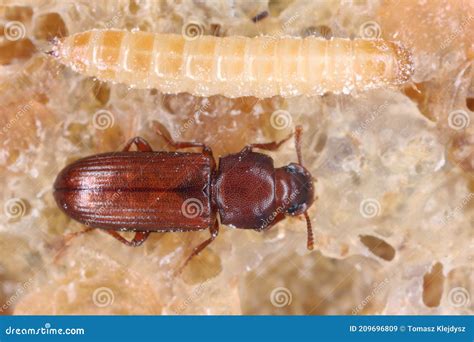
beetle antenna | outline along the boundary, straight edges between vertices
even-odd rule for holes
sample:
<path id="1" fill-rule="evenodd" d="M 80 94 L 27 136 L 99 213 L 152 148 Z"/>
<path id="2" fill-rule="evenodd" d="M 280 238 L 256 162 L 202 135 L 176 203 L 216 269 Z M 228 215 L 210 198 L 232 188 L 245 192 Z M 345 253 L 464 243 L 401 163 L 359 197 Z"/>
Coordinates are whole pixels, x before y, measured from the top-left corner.
<path id="1" fill-rule="evenodd" d="M 301 165 L 303 165 L 303 163 L 301 151 L 301 142 L 302 130 L 302 126 L 298 125 L 295 129 L 295 147 L 297 155 L 298 163 Z"/>
<path id="2" fill-rule="evenodd" d="M 306 217 L 307 229 L 307 249 L 309 250 L 313 250 L 314 246 L 314 238 L 313 234 L 311 220 L 306 210 L 304 213 L 305 219 Z"/>
<path id="3" fill-rule="evenodd" d="M 295 147 L 297 155 L 298 163 L 303 166 L 303 161 L 302 159 L 301 146 L 302 126 L 298 125 L 295 129 Z M 311 220 L 306 210 L 304 213 L 307 225 L 307 249 L 309 250 L 313 250 L 314 246 L 314 236 L 313 234 Z"/>

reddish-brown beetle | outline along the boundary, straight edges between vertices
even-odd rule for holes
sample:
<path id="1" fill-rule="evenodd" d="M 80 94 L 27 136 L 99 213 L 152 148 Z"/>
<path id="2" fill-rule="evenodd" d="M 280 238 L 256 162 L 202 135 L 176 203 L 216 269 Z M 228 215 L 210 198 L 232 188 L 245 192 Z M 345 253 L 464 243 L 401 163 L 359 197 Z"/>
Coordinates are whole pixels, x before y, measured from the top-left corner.
<path id="1" fill-rule="evenodd" d="M 254 152 L 254 148 L 273 152 L 293 135 L 279 142 L 248 145 L 238 153 L 221 157 L 217 168 L 210 148 L 204 144 L 193 142 L 174 142 L 168 131 L 160 124 L 155 122 L 156 131 L 174 148 L 202 148 L 202 153 L 164 152 L 155 152 L 143 138 L 136 137 L 128 141 L 122 152 L 98 154 L 78 160 L 64 168 L 59 174 L 54 185 L 54 197 L 59 207 L 72 218 L 92 228 L 100 228 L 128 246 L 140 246 L 152 232 L 187 232 L 209 229 L 211 237 L 196 247 L 183 266 L 216 238 L 219 228 L 218 215 L 221 223 L 233 227 L 262 231 L 272 226 L 286 216 L 304 215 L 307 222 L 307 248 L 313 249 L 313 238 L 311 224 L 307 211 L 314 199 L 312 176 L 302 165 L 300 146 L 302 128 L 297 126 L 295 140 L 298 162 L 274 169 L 272 158 L 267 155 Z M 136 232 L 131 242 L 120 236 L 119 231 Z M 129 151 L 134 143 L 139 151 Z"/>

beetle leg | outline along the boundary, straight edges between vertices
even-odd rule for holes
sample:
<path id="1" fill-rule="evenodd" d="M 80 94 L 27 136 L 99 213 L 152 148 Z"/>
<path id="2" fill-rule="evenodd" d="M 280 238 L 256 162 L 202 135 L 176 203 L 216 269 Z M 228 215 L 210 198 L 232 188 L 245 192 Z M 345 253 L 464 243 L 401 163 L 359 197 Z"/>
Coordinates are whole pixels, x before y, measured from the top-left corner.
<path id="1" fill-rule="evenodd" d="M 67 245 L 70 241 L 79 236 L 92 231 L 94 230 L 94 228 L 88 227 L 81 231 L 77 232 L 70 233 L 64 237 L 64 240 Z"/>
<path id="2" fill-rule="evenodd" d="M 282 140 L 277 142 L 262 143 L 250 144 L 244 147 L 245 148 L 241 151 L 244 152 L 250 152 L 255 148 L 262 149 L 260 150 L 274 151 L 278 149 L 281 145 L 289 140 L 293 136 L 293 132 L 291 134 Z"/>
<path id="3" fill-rule="evenodd" d="M 135 144 L 138 150 L 138 151 L 145 152 L 150 152 L 153 150 L 152 149 L 148 142 L 144 139 L 138 136 L 133 138 L 132 138 L 128 141 L 123 149 L 123 151 L 129 151 L 133 143 L 134 144 Z"/>
<path id="4" fill-rule="evenodd" d="M 60 258 L 66 250 L 70 244 L 71 241 L 79 236 L 92 231 L 96 229 L 90 227 L 78 232 L 76 232 L 70 233 L 63 237 L 62 241 L 61 241 L 56 253 L 56 254 L 53 259 L 54 263 L 56 263 Z"/>
<path id="5" fill-rule="evenodd" d="M 210 147 L 202 143 L 196 142 L 180 142 L 174 141 L 169 132 L 162 124 L 156 121 L 153 122 L 153 123 L 156 133 L 164 139 L 169 146 L 170 144 L 173 148 L 178 149 L 196 147 L 202 148 L 205 153 L 212 155 L 212 151 Z"/>
<path id="6" fill-rule="evenodd" d="M 128 246 L 135 247 L 137 247 L 143 244 L 149 236 L 150 232 L 136 232 L 134 237 L 132 240 L 128 240 L 123 237 L 118 233 L 116 231 L 110 230 L 102 230 L 115 238 L 122 243 Z"/>
<path id="7" fill-rule="evenodd" d="M 217 219 L 215 222 L 210 228 L 211 237 L 203 242 L 193 249 L 193 251 L 188 257 L 185 261 L 183 265 L 179 268 L 177 273 L 179 274 L 189 262 L 192 258 L 196 256 L 203 250 L 218 236 L 219 228 L 219 223 Z"/>

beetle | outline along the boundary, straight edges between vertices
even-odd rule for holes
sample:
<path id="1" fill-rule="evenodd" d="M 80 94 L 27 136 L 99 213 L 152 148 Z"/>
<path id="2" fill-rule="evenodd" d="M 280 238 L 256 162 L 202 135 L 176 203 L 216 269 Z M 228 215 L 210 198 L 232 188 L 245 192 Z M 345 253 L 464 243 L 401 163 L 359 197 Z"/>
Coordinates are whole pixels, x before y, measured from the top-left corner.
<path id="1" fill-rule="evenodd" d="M 272 157 L 254 150 L 274 151 L 291 138 L 293 134 L 278 142 L 247 145 L 238 153 L 221 156 L 217 167 L 210 146 L 196 142 L 175 142 L 162 124 L 153 122 L 156 132 L 174 149 L 199 148 L 199 153 L 153 151 L 147 141 L 140 137 L 130 139 L 121 152 L 104 153 L 82 158 L 65 167 L 58 175 L 54 184 L 54 197 L 57 204 L 69 217 L 90 227 L 81 233 L 100 228 L 127 246 L 141 246 L 152 232 L 190 232 L 209 229 L 210 237 L 195 248 L 182 267 L 186 265 L 192 257 L 198 254 L 218 236 L 220 223 L 235 228 L 263 231 L 271 227 L 286 216 L 304 215 L 307 223 L 307 249 L 313 249 L 313 236 L 311 222 L 307 212 L 314 200 L 313 178 L 308 170 L 302 165 L 301 148 L 302 127 L 298 126 L 295 133 L 295 145 L 298 161 L 275 169 Z M 120 235 L 120 231 L 135 232 L 133 239 L 128 240 Z M 137 151 L 131 151 L 132 145 L 136 145 Z"/>

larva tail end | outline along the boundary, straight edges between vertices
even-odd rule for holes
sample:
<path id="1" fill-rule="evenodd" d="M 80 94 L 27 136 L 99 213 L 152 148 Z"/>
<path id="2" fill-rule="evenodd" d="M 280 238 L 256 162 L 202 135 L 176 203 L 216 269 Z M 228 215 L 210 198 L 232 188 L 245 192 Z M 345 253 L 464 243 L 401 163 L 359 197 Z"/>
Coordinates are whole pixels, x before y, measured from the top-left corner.
<path id="1" fill-rule="evenodd" d="M 44 53 L 47 55 L 57 58 L 58 57 L 57 50 L 56 52 L 53 48 L 53 50 L 45 51 Z"/>
<path id="2" fill-rule="evenodd" d="M 59 56 L 59 51 L 61 43 L 61 39 L 57 37 L 55 37 L 53 38 L 48 40 L 48 45 L 46 49 L 45 54 L 46 54 L 55 58 L 58 58 Z"/>

